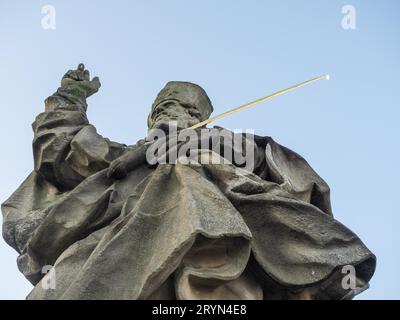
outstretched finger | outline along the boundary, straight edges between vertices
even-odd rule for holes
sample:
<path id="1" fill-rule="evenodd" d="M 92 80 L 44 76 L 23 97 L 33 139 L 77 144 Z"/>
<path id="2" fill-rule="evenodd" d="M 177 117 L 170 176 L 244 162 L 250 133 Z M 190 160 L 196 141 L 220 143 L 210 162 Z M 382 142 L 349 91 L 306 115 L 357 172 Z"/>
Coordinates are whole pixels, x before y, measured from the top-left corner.
<path id="1" fill-rule="evenodd" d="M 87 95 L 88 97 L 92 95 L 98 91 L 101 86 L 101 84 L 98 77 L 94 77 L 92 81 L 90 81 L 87 87 Z"/>
<path id="2" fill-rule="evenodd" d="M 85 80 L 89 81 L 90 79 L 90 74 L 89 70 L 85 69 L 87 70 L 84 70 L 83 75 L 84 80 Z"/>
<path id="3" fill-rule="evenodd" d="M 80 63 L 77 68 L 77 71 L 84 71 L 85 69 L 85 65 L 82 63 Z"/>
<path id="4" fill-rule="evenodd" d="M 96 76 L 96 77 L 93 78 L 91 82 L 94 87 L 98 89 L 99 87 L 100 89 L 101 84 L 99 79 L 100 78 Z"/>

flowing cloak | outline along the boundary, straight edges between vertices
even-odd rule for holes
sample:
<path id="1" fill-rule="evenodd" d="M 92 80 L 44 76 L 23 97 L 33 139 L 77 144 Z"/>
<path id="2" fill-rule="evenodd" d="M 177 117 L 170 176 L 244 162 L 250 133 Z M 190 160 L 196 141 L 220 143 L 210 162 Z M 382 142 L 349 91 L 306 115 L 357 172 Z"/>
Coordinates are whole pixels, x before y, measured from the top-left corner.
<path id="1" fill-rule="evenodd" d="M 349 264 L 355 267 L 357 278 L 368 283 L 375 270 L 375 257 L 354 233 L 333 218 L 328 186 L 301 156 L 280 145 L 270 138 L 255 136 L 260 159 L 252 173 L 228 164 L 165 164 L 154 167 L 143 165 L 121 180 L 107 179 L 106 170 L 111 161 L 132 148 L 113 142 L 100 136 L 86 118 L 86 108 L 51 97 L 46 102 L 46 112 L 39 115 L 33 125 L 34 135 L 33 145 L 35 169 L 3 205 L 3 238 L 20 254 L 17 260 L 19 269 L 35 286 L 27 299 L 145 299 L 156 297 L 166 283 L 173 283 L 172 296 L 179 299 L 208 298 L 262 298 L 266 288 L 286 288 L 293 290 L 319 285 L 319 298 L 340 299 L 350 293 L 341 286 L 341 268 Z M 55 280 L 55 286 L 49 289 L 45 284 Z M 45 273 L 46 266 L 53 266 L 52 272 Z"/>

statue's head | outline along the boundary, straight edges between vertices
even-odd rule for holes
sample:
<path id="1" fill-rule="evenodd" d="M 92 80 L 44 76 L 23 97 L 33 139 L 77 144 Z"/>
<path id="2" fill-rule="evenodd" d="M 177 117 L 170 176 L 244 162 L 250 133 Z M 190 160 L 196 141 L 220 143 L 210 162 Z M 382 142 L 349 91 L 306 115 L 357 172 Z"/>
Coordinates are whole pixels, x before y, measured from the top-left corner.
<path id="1" fill-rule="evenodd" d="M 188 128 L 196 124 L 209 118 L 213 110 L 211 102 L 205 91 L 199 86 L 194 83 L 173 81 L 167 83 L 165 87 L 161 90 L 153 104 L 151 112 L 148 118 L 148 125 L 149 129 L 157 128 L 164 129 L 173 121 L 177 123 L 178 130 Z"/>

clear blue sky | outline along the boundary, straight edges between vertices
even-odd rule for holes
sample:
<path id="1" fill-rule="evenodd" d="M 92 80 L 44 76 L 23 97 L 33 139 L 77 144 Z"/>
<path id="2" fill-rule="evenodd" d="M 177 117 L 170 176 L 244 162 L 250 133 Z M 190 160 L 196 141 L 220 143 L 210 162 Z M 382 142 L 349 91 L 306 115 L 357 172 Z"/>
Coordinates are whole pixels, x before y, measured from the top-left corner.
<path id="1" fill-rule="evenodd" d="M 147 114 L 158 90 L 169 80 L 186 80 L 200 84 L 207 90 L 217 113 L 320 74 L 331 73 L 331 81 L 318 83 L 218 122 L 222 126 L 233 129 L 254 129 L 258 134 L 271 136 L 277 141 L 303 155 L 315 169 L 331 185 L 333 207 L 336 218 L 356 232 L 378 258 L 377 270 L 370 289 L 358 298 L 363 299 L 400 298 L 399 214 L 398 197 L 400 152 L 398 148 L 400 108 L 399 90 L 400 86 L 400 2 L 396 0 L 346 0 L 212 1 L 156 0 L 136 1 L 30 1 L 2 0 L 0 4 L 0 103 L 1 117 L 0 134 L 1 158 L 0 200 L 4 201 L 32 170 L 31 125 L 36 115 L 44 110 L 43 100 L 55 91 L 64 72 L 82 62 L 102 80 L 101 92 L 89 99 L 89 117 L 100 133 L 119 142 L 132 143 L 145 135 Z M 31 288 L 15 266 L 16 253 L 0 241 L 0 298 L 24 298 Z M 352 4 L 357 10 L 357 25 L 355 30 L 344 30 L 341 25 L 342 5 Z M 41 26 L 41 7 L 48 3 L 56 8 L 56 30 L 43 30 Z"/>

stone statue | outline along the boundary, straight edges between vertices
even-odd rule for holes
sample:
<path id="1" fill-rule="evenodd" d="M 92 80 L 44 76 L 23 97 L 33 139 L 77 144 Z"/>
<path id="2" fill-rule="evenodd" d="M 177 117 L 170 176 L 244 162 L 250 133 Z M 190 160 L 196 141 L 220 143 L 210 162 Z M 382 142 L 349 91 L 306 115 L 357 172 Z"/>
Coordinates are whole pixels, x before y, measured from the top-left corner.
<path id="1" fill-rule="evenodd" d="M 333 218 L 328 186 L 301 156 L 275 142 L 272 138 L 253 135 L 254 166 L 250 171 L 232 163 L 216 164 L 192 162 L 148 164 L 145 154 L 151 144 L 147 138 L 130 147 L 102 137 L 88 121 L 86 99 L 99 90 L 100 83 L 97 77 L 90 80 L 89 72 L 81 64 L 77 69 L 68 71 L 62 79 L 60 88 L 45 100 L 45 112 L 39 114 L 33 124 L 34 170 L 3 205 L 3 237 L 19 254 L 17 261 L 19 269 L 34 286 L 27 299 L 350 299 L 367 287 L 375 269 L 376 258 L 354 233 Z M 165 129 L 167 122 L 176 121 L 176 130 L 184 130 L 208 118 L 213 110 L 210 100 L 201 86 L 186 82 L 169 82 L 157 97 L 148 118 L 148 127 Z M 199 148 L 199 152 L 206 157 L 224 157 L 212 151 Z M 43 285 L 54 280 L 52 288 Z M 343 273 L 344 268 L 355 272 Z M 51 272 L 43 271 L 50 266 Z M 251 140 L 243 136 L 243 141 Z"/>

